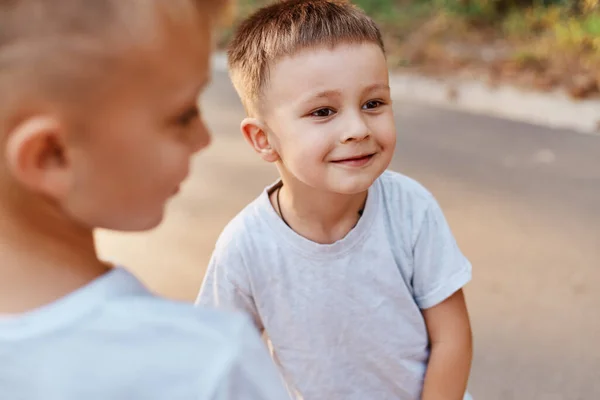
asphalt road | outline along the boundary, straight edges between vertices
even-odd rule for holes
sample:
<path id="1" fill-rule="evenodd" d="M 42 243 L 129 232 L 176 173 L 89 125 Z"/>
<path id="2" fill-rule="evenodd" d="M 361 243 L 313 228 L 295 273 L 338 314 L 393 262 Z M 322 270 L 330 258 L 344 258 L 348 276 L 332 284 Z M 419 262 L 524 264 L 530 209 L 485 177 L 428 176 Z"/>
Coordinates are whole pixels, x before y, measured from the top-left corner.
<path id="1" fill-rule="evenodd" d="M 396 101 L 399 142 L 392 168 L 415 178 L 431 190 L 441 203 L 460 245 L 474 265 L 474 279 L 466 291 L 475 334 L 475 356 L 470 389 L 476 399 L 493 400 L 596 400 L 600 399 L 600 175 L 600 136 L 595 137 Z M 213 146 L 195 159 L 192 175 L 180 195 L 170 204 L 166 221 L 160 228 L 148 233 L 127 235 L 104 232 L 98 234 L 100 253 L 106 258 L 127 265 L 151 287 L 162 294 L 182 300 L 193 300 L 216 238 L 226 222 L 277 176 L 274 168 L 262 162 L 243 141 L 237 128 L 244 113 L 224 73 L 216 73 L 213 83 L 205 97 L 203 113 L 214 133 Z"/>

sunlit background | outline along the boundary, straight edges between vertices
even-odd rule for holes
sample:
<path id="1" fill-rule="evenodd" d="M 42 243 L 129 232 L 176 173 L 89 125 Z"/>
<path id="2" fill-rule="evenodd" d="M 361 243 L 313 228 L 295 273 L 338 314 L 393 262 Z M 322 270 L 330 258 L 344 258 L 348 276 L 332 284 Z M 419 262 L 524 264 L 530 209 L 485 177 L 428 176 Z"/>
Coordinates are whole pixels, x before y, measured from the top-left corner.
<path id="1" fill-rule="evenodd" d="M 396 156 L 391 168 L 414 177 L 426 185 L 440 201 L 462 249 L 474 264 L 474 280 L 466 290 L 475 334 L 475 357 L 470 388 L 476 399 L 600 400 L 600 253 L 600 135 L 587 135 L 418 104 L 404 97 L 395 99 L 399 138 Z M 385 32 L 393 74 L 407 71 L 432 76 L 458 74 L 494 84 L 512 84 L 532 91 L 564 90 L 574 98 L 597 98 L 600 85 L 600 12 L 597 0 L 570 1 L 478 0 L 366 0 L 356 1 L 379 21 Z M 196 158 L 192 174 L 179 197 L 171 202 L 164 225 L 147 234 L 97 233 L 102 257 L 130 268 L 158 293 L 189 302 L 195 297 L 216 238 L 227 222 L 277 176 L 273 167 L 261 161 L 243 141 L 238 128 L 244 112 L 222 68 L 215 68 L 213 84 L 203 98 L 203 112 L 214 134 L 213 146 Z M 240 0 L 238 10 L 241 18 L 263 1 Z M 228 39 L 227 31 L 220 38 L 221 45 Z"/>

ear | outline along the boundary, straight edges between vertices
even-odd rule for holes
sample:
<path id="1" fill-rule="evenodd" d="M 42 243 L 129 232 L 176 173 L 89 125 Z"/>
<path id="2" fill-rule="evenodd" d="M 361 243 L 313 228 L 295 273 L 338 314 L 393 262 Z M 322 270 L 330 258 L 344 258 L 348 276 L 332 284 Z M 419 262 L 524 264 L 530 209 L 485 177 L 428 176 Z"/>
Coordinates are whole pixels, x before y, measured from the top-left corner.
<path id="1" fill-rule="evenodd" d="M 279 161 L 280 158 L 278 152 L 273 147 L 269 140 L 267 132 L 267 128 L 265 124 L 256 118 L 245 118 L 241 124 L 241 130 L 243 135 L 246 140 L 261 157 L 264 160 L 268 162 L 274 162 Z"/>
<path id="2" fill-rule="evenodd" d="M 8 135 L 5 155 L 9 170 L 16 181 L 30 190 L 60 201 L 67 196 L 72 180 L 72 172 L 66 154 L 65 135 L 64 128 L 57 119 L 43 116 L 38 116 L 26 120 L 13 129 Z"/>

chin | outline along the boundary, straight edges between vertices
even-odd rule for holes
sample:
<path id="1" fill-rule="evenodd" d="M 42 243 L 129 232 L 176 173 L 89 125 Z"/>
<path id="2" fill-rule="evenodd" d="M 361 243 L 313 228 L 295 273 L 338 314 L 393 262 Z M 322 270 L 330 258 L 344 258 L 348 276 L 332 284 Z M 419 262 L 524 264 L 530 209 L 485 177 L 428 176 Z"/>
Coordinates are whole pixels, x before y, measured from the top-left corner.
<path id="1" fill-rule="evenodd" d="M 340 168 L 336 167 L 326 183 L 327 190 L 337 193 L 348 195 L 352 195 L 366 192 L 386 169 L 389 163 L 384 160 L 378 159 L 375 163 L 363 168 L 358 168 L 354 169 L 348 168 Z"/>
<path id="2" fill-rule="evenodd" d="M 135 228 L 136 231 L 145 231 L 153 229 L 159 226 L 162 222 L 164 218 L 164 215 L 161 211 L 160 215 L 154 216 L 154 218 L 150 218 L 142 222 L 137 226 Z"/>
<path id="3" fill-rule="evenodd" d="M 368 190 L 377 178 L 377 176 L 373 177 L 358 177 L 347 179 L 341 179 L 335 182 L 331 185 L 329 185 L 332 192 L 348 195 L 352 195 L 356 194 L 363 193 Z"/>
<path id="4" fill-rule="evenodd" d="M 103 228 L 117 231 L 126 232 L 142 232 L 150 230 L 155 228 L 160 225 L 164 218 L 164 212 L 160 212 L 155 215 L 148 215 L 140 216 L 136 218 L 123 218 L 111 224 L 106 224 L 110 226 L 104 226 Z"/>

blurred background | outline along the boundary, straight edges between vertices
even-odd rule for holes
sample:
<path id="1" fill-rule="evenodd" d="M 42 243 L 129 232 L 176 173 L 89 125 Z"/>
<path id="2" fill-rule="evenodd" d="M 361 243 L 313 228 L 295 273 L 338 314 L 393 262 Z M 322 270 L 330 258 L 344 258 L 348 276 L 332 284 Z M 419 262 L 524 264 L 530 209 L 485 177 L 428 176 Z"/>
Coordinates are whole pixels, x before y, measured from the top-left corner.
<path id="1" fill-rule="evenodd" d="M 396 155 L 390 168 L 416 178 L 431 190 L 440 202 L 462 249 L 474 265 L 474 280 L 466 289 L 475 337 L 475 353 L 470 387 L 475 399 L 600 400 L 600 152 L 600 136 L 548 128 L 421 104 L 400 97 L 395 103 L 399 137 Z M 600 80 L 600 8 L 598 0 L 365 0 L 355 1 L 380 23 L 385 33 L 392 73 L 409 72 L 429 76 L 460 76 L 494 85 L 512 85 L 534 91 L 564 90 L 574 99 L 599 97 Z M 98 231 L 100 256 L 131 269 L 156 292 L 179 300 L 192 301 L 196 295 L 217 236 L 228 221 L 277 177 L 274 167 L 262 162 L 243 141 L 238 127 L 244 112 L 223 68 L 215 68 L 213 83 L 203 98 L 203 113 L 214 134 L 213 145 L 195 159 L 192 173 L 181 194 L 170 204 L 165 222 L 157 230 L 139 235 Z M 268 1 L 238 0 L 237 20 Z M 219 42 L 225 44 L 230 32 L 224 31 Z"/>
<path id="2" fill-rule="evenodd" d="M 547 91 L 560 87 L 566 89 L 573 98 L 596 96 L 600 93 L 600 0 L 353 0 L 378 22 L 384 33 L 391 67 L 411 70 L 426 74 L 457 74 L 484 79 L 493 84 L 506 82 L 528 88 Z M 243 18 L 258 7 L 274 0 L 238 0 L 237 20 Z M 229 36 L 226 31 L 221 38 L 221 43 L 225 43 Z"/>

